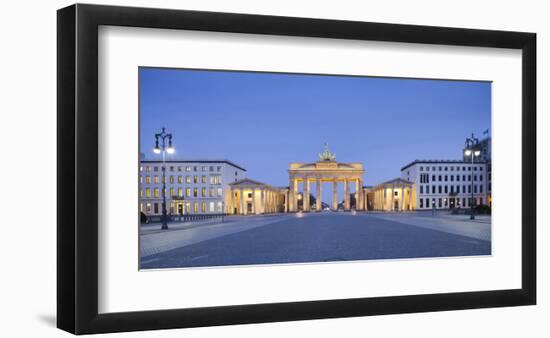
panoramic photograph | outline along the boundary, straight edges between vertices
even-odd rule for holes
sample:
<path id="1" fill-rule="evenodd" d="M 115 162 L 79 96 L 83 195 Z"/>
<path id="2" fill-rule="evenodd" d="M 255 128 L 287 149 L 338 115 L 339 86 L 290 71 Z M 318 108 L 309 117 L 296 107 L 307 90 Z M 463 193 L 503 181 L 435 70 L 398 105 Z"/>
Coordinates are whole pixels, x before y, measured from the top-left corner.
<path id="1" fill-rule="evenodd" d="M 376 77 L 340 75 L 139 67 L 139 189 L 138 204 L 139 268 L 143 270 L 276 264 L 316 263 L 397 259 L 414 259 L 487 256 L 492 254 L 491 191 L 491 82 L 486 81 Z"/>

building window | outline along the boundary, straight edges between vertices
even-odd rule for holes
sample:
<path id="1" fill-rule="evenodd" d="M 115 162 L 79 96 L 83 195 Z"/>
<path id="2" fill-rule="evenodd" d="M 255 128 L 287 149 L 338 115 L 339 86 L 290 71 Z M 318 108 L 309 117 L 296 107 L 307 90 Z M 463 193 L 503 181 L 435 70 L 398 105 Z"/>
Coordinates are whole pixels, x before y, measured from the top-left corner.
<path id="1" fill-rule="evenodd" d="M 170 166 L 170 169 L 169 169 L 172 173 L 174 170 L 174 166 Z"/>
<path id="2" fill-rule="evenodd" d="M 191 179 L 189 175 L 187 175 L 186 178 L 186 183 L 191 183 Z"/>
<path id="3" fill-rule="evenodd" d="M 199 176 L 195 175 L 193 177 L 193 183 L 198 183 L 198 177 Z"/>
<path id="4" fill-rule="evenodd" d="M 235 172 L 235 176 L 239 175 L 238 174 L 236 170 Z"/>
<path id="5" fill-rule="evenodd" d="M 178 166 L 177 169 L 178 167 L 178 172 L 181 172 L 182 170 L 182 166 Z"/>
<path id="6" fill-rule="evenodd" d="M 444 170 L 447 171 L 448 171 L 448 167 L 445 167 Z"/>
<path id="7" fill-rule="evenodd" d="M 170 196 L 175 196 L 175 189 L 174 188 L 170 188 Z"/>
<path id="8" fill-rule="evenodd" d="M 209 197 L 215 197 L 215 188 L 211 187 L 209 191 Z"/>
<path id="9" fill-rule="evenodd" d="M 252 193 L 248 193 L 248 198 L 251 198 L 252 197 Z"/>
<path id="10" fill-rule="evenodd" d="M 448 180 L 448 175 L 445 175 L 444 177 L 444 181 L 447 182 Z"/>
<path id="11" fill-rule="evenodd" d="M 450 175 L 450 181 L 454 181 L 454 175 Z"/>
<path id="12" fill-rule="evenodd" d="M 193 188 L 193 197 L 198 197 L 198 188 L 194 187 L 196 188 Z"/>
<path id="13" fill-rule="evenodd" d="M 219 197 L 221 197 L 223 193 L 223 192 L 222 188 L 218 188 L 217 191 L 218 198 Z"/>
<path id="14" fill-rule="evenodd" d="M 468 189 L 468 193 L 469 193 L 473 192 L 471 191 L 471 187 L 469 184 Z"/>
<path id="15" fill-rule="evenodd" d="M 181 184 L 183 183 L 183 178 L 180 174 L 178 177 L 178 183 Z"/>
<path id="16" fill-rule="evenodd" d="M 153 170 L 154 172 L 158 172 L 159 170 L 160 169 L 156 166 L 154 166 Z"/>
<path id="17" fill-rule="evenodd" d="M 472 175 L 468 175 L 468 181 L 471 181 L 472 179 Z"/>
<path id="18" fill-rule="evenodd" d="M 197 166 L 193 166 L 193 171 L 196 172 L 198 171 L 198 167 Z"/>
<path id="19" fill-rule="evenodd" d="M 466 193 L 466 186 L 462 186 L 462 193 Z"/>
<path id="20" fill-rule="evenodd" d="M 146 203 L 146 212 L 149 213 L 151 212 L 151 203 Z"/>
<path id="21" fill-rule="evenodd" d="M 460 181 L 460 175 L 457 175 L 456 178 L 457 181 Z"/>
<path id="22" fill-rule="evenodd" d="M 150 198 L 151 196 L 151 190 L 150 188 L 146 188 L 145 193 L 146 198 Z"/>
<path id="23" fill-rule="evenodd" d="M 221 170 L 221 166 L 217 166 L 217 172 L 220 172 Z"/>
<path id="24" fill-rule="evenodd" d="M 159 184 L 159 176 L 154 176 L 154 184 Z"/>
<path id="25" fill-rule="evenodd" d="M 159 213 L 159 210 L 158 203 L 154 203 L 154 213 L 157 214 Z"/>
<path id="26" fill-rule="evenodd" d="M 190 188 L 186 188 L 186 197 L 190 197 L 191 193 L 191 189 Z"/>
<path id="27" fill-rule="evenodd" d="M 202 183 L 207 183 L 206 178 L 206 176 L 204 175 L 202 175 L 201 180 Z"/>
<path id="28" fill-rule="evenodd" d="M 424 173 L 420 175 L 420 182 L 423 183 L 429 183 L 429 174 L 425 173 Z"/>
<path id="29" fill-rule="evenodd" d="M 201 195 L 202 197 L 206 197 L 206 189 L 204 186 L 201 190 Z"/>
<path id="30" fill-rule="evenodd" d="M 423 187 L 421 184 L 420 189 L 420 194 L 423 194 Z"/>
<path id="31" fill-rule="evenodd" d="M 195 202 L 194 205 L 194 213 L 198 213 L 198 208 L 199 210 L 198 204 L 199 206 L 198 202 Z"/>
<path id="32" fill-rule="evenodd" d="M 435 194 L 436 192 L 436 186 L 432 186 L 432 194 Z"/>
<path id="33" fill-rule="evenodd" d="M 186 167 L 185 171 L 188 172 L 192 171 L 191 170 L 191 167 L 190 166 L 186 166 Z"/>
<path id="34" fill-rule="evenodd" d="M 438 193 L 441 194 L 442 192 L 442 186 L 438 186 Z"/>
<path id="35" fill-rule="evenodd" d="M 209 169 L 210 172 L 213 172 L 214 171 L 214 167 L 212 166 L 210 166 Z"/>
<path id="36" fill-rule="evenodd" d="M 420 203 L 420 208 L 424 208 L 423 204 L 423 200 L 421 197 L 419 201 Z"/>
<path id="37" fill-rule="evenodd" d="M 479 188 L 479 192 L 482 193 L 483 193 L 483 185 L 480 185 Z"/>
<path id="38" fill-rule="evenodd" d="M 159 198 L 159 190 L 160 189 L 156 188 L 154 190 L 154 198 Z"/>
<path id="39" fill-rule="evenodd" d="M 223 202 L 219 201 L 217 203 L 217 212 L 221 213 L 222 211 L 223 213 L 223 208 L 222 203 Z"/>
<path id="40" fill-rule="evenodd" d="M 207 170 L 207 166 L 202 166 L 202 171 L 206 171 Z"/>
<path id="41" fill-rule="evenodd" d="M 483 181 L 483 175 L 479 175 L 479 180 L 482 181 Z"/>
<path id="42" fill-rule="evenodd" d="M 178 195 L 179 197 L 183 197 L 183 189 L 182 188 L 178 188 Z"/>
<path id="43" fill-rule="evenodd" d="M 442 206 L 442 200 L 440 197 L 438 200 L 438 207 L 441 208 Z"/>
<path id="44" fill-rule="evenodd" d="M 211 212 L 215 212 L 215 204 L 214 202 L 210 202 L 209 205 L 209 211 Z"/>
<path id="45" fill-rule="evenodd" d="M 420 167 L 420 171 L 423 171 L 424 169 L 421 165 Z M 407 173 L 408 173 L 408 172 L 407 171 Z"/>
<path id="46" fill-rule="evenodd" d="M 204 213 L 206 212 L 206 202 L 202 202 L 201 205 L 201 212 Z"/>
<path id="47" fill-rule="evenodd" d="M 446 184 L 444 187 L 444 193 L 447 194 L 448 192 L 448 187 Z"/>
<path id="48" fill-rule="evenodd" d="M 146 180 L 145 178 L 146 184 L 151 184 L 151 177 L 150 176 L 146 176 Z"/>
<path id="49" fill-rule="evenodd" d="M 176 181 L 174 181 L 174 177 L 172 174 L 170 177 L 170 184 L 172 184 Z"/>

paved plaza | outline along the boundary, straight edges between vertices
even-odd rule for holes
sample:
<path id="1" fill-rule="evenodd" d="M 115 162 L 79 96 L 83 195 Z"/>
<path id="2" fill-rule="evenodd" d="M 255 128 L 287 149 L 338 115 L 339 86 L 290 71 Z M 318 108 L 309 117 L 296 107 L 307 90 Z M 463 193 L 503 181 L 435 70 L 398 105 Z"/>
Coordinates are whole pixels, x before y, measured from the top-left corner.
<path id="1" fill-rule="evenodd" d="M 160 225 L 145 225 L 140 228 L 140 252 L 142 269 L 265 264 L 273 264 L 362 260 L 491 255 L 491 221 L 489 216 L 479 216 L 472 222 L 467 215 L 452 215 L 445 213 L 434 215 L 428 212 L 389 213 L 383 212 L 323 212 L 315 213 L 225 217 L 224 222 L 218 219 L 202 223 L 170 223 L 170 230 L 160 230 Z"/>

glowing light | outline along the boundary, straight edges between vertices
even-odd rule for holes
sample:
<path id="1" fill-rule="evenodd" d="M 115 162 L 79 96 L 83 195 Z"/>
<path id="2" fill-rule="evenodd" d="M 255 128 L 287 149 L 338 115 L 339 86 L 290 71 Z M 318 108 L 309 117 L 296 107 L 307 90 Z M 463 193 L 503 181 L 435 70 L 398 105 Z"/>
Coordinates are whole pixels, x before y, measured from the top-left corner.
<path id="1" fill-rule="evenodd" d="M 175 153 L 175 149 L 172 147 L 168 147 L 166 150 L 168 154 L 172 154 Z"/>
<path id="2" fill-rule="evenodd" d="M 477 149 L 474 153 L 475 156 L 479 156 L 480 155 L 480 151 L 478 150 Z"/>
<path id="3" fill-rule="evenodd" d="M 156 146 L 153 150 L 154 153 L 156 154 L 160 154 L 161 153 L 161 149 L 157 147 Z"/>
<path id="4" fill-rule="evenodd" d="M 465 154 L 466 156 L 470 156 L 471 154 L 471 150 L 467 149 L 466 151 L 465 149 Z"/>

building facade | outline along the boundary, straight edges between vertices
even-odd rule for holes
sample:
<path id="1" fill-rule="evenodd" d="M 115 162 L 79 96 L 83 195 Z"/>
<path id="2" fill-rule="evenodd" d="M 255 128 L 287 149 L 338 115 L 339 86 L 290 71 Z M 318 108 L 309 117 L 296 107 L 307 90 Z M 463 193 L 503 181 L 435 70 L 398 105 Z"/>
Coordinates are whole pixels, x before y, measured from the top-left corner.
<path id="1" fill-rule="evenodd" d="M 343 183 L 344 193 L 344 201 L 343 206 L 344 210 L 351 210 L 351 185 L 353 184 L 359 198 L 356 204 L 356 210 L 363 210 L 364 203 L 363 198 L 363 176 L 365 171 L 362 163 L 342 163 L 336 161 L 336 155 L 331 153 L 326 144 L 325 151 L 319 154 L 319 161 L 312 163 L 291 163 L 288 170 L 289 176 L 288 211 L 292 212 L 299 211 L 299 185 L 302 184 L 302 211 L 322 211 L 322 184 L 329 181 L 332 185 L 332 192 L 332 209 L 337 211 L 338 207 L 337 191 L 339 183 Z M 315 205 L 311 205 L 310 198 L 313 192 L 313 183 L 316 201 Z"/>
<path id="2" fill-rule="evenodd" d="M 253 214 L 263 214 L 287 212 L 287 199 L 288 189 L 275 187 L 270 185 L 247 178 L 229 183 L 230 188 L 228 192 L 227 213 L 232 214 L 248 215 Z"/>
<path id="3" fill-rule="evenodd" d="M 163 193 L 166 197 L 166 208 L 169 215 L 208 214 L 218 214 L 227 211 L 227 199 L 230 189 L 230 183 L 245 179 L 246 169 L 228 160 L 189 160 L 181 161 L 168 159 L 165 163 L 166 191 L 163 191 L 162 172 L 163 162 L 156 160 L 141 160 L 139 171 L 139 191 L 140 211 L 149 216 L 158 216 L 162 214 Z"/>
<path id="4" fill-rule="evenodd" d="M 475 205 L 484 205 L 488 204 L 488 187 L 487 164 L 482 162 L 475 162 L 472 166 L 472 163 L 467 161 L 455 161 L 451 160 L 447 161 L 416 160 L 401 168 L 401 178 L 414 184 L 416 189 L 416 209 L 420 210 L 433 208 L 440 209 L 466 208 L 471 206 L 471 202 Z M 475 198 L 471 201 L 472 188 Z"/>
<path id="5" fill-rule="evenodd" d="M 492 145 L 491 137 L 488 137 L 480 141 L 473 148 L 480 151 L 480 156 L 474 158 L 474 163 L 486 163 L 487 189 L 487 203 L 490 207 L 492 203 L 492 155 L 492 151 L 491 143 Z M 470 160 L 471 163 L 471 158 L 465 155 L 465 147 L 462 151 L 464 161 Z"/>
<path id="6" fill-rule="evenodd" d="M 412 182 L 399 178 L 394 179 L 377 185 L 372 188 L 365 188 L 366 192 L 365 200 L 367 201 L 367 210 L 388 211 L 411 211 L 416 209 L 416 201 L 417 203 L 415 184 Z"/>

